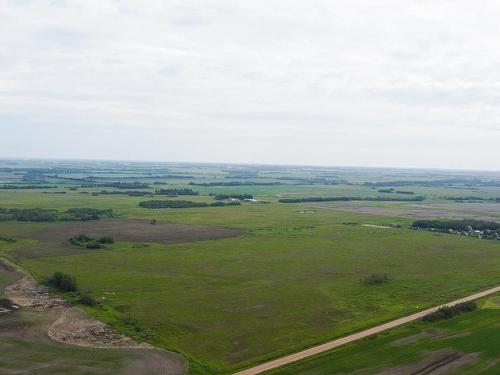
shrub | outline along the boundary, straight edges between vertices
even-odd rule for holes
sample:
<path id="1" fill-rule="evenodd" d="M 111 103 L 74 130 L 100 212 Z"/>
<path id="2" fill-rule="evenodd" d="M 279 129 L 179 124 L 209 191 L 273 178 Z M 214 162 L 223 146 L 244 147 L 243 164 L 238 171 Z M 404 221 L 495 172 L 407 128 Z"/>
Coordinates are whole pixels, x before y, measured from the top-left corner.
<path id="1" fill-rule="evenodd" d="M 87 293 L 82 293 L 79 299 L 79 302 L 84 305 L 95 307 L 99 305 L 99 302 Z"/>
<path id="2" fill-rule="evenodd" d="M 214 207 L 223 206 L 225 206 L 225 203 L 221 201 L 217 201 L 210 204 L 210 205 Z"/>
<path id="3" fill-rule="evenodd" d="M 103 244 L 113 244 L 115 242 L 113 238 L 108 236 L 105 236 L 98 239 L 97 242 Z"/>
<path id="4" fill-rule="evenodd" d="M 88 243 L 87 242 L 86 248 L 89 249 L 100 249 L 104 247 L 102 244 L 96 241 L 92 241 Z"/>
<path id="5" fill-rule="evenodd" d="M 54 273 L 48 280 L 49 285 L 50 285 L 54 287 L 63 291 L 69 291 L 67 292 L 75 291 L 77 290 L 77 286 L 76 281 L 74 277 L 64 273 L 60 272 L 54 272 Z"/>
<path id="6" fill-rule="evenodd" d="M 374 285 L 382 284 L 387 283 L 391 280 L 387 274 L 380 274 L 374 273 L 364 279 L 364 283 Z"/>
<path id="7" fill-rule="evenodd" d="M 92 240 L 92 238 L 84 234 L 80 234 L 76 236 L 75 235 L 74 239 L 81 242 L 88 242 Z"/>

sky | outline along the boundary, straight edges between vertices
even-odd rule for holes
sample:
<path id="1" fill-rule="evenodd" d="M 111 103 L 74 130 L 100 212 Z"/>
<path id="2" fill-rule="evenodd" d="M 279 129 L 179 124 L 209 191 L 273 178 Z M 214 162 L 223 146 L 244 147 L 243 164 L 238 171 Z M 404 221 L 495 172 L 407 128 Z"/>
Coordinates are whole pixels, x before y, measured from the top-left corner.
<path id="1" fill-rule="evenodd" d="M 500 170 L 500 0 L 473 0 L 178 0 L 0 0 L 0 157 L 176 161 L 477 169 Z"/>

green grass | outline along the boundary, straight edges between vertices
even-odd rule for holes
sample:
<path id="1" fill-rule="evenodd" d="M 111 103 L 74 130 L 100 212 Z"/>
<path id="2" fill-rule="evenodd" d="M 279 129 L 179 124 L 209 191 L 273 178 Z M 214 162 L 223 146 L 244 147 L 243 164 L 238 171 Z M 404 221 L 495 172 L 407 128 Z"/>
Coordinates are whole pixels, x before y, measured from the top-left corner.
<path id="1" fill-rule="evenodd" d="M 500 242 L 474 239 L 405 229 L 412 220 L 323 209 L 310 209 L 303 205 L 275 203 L 278 197 L 327 196 L 370 196 L 383 194 L 361 185 L 281 185 L 275 186 L 208 187 L 191 186 L 202 194 L 187 200 L 213 202 L 208 193 L 250 193 L 270 204 L 244 203 L 240 206 L 153 210 L 140 208 L 137 203 L 151 198 L 114 195 L 93 196 L 78 193 L 83 190 L 96 192 L 102 188 L 82 189 L 61 195 L 43 194 L 39 191 L 0 191 L 0 207 L 19 208 L 41 207 L 62 210 L 74 207 L 113 208 L 121 218 L 155 219 L 181 223 L 216 225 L 247 229 L 246 235 L 236 238 L 171 245 L 151 244 L 144 248 L 132 243 L 118 242 L 100 251 L 80 251 L 66 244 L 36 242 L 28 236 L 31 231 L 59 223 L 34 223 L 0 222 L 0 236 L 19 238 L 17 243 L 0 245 L 0 251 L 13 258 L 41 280 L 58 270 L 76 276 L 79 286 L 96 298 L 104 298 L 104 308 L 88 309 L 93 314 L 124 332 L 186 355 L 192 361 L 193 374 L 226 373 L 304 348 L 427 307 L 443 303 L 498 283 L 500 262 Z M 332 173 L 350 181 L 411 179 L 410 174 L 394 171 L 387 177 L 381 171 L 329 169 L 313 171 L 300 167 L 297 171 L 273 170 L 268 176 L 275 177 L 289 175 L 305 178 Z M 427 196 L 426 202 L 441 202 L 444 196 L 477 195 L 487 197 L 499 196 L 500 188 L 430 188 L 410 186 L 396 189 Z M 198 176 L 204 181 L 224 180 L 222 167 L 182 165 L 168 167 L 175 171 Z M 97 163 L 92 175 L 132 177 L 132 171 Z M 372 273 L 387 274 L 392 282 L 380 285 L 367 285 L 361 281 Z M 343 223 L 380 225 L 403 224 L 403 229 L 381 229 Z M 186 180 L 161 180 L 170 187 L 189 187 Z M 53 180 L 61 186 L 57 190 L 64 190 L 70 183 Z M 86 173 L 75 173 L 67 176 L 84 177 Z"/>
<path id="2" fill-rule="evenodd" d="M 152 334 L 149 339 L 160 346 L 176 350 L 201 363 L 208 364 L 214 373 L 226 372 L 315 344 L 429 306 L 439 304 L 498 282 L 497 270 L 500 265 L 500 243 L 446 235 L 436 236 L 429 233 L 404 229 L 387 230 L 341 224 L 347 222 L 383 224 L 406 221 L 393 218 L 361 215 L 323 209 L 311 214 L 301 213 L 300 206 L 270 204 L 235 207 L 153 211 L 155 217 L 178 222 L 220 224 L 249 229 L 249 234 L 237 238 L 166 246 L 157 244 L 144 248 L 134 248 L 134 244 L 118 243 L 106 250 L 76 254 L 70 249 L 62 256 L 43 257 L 44 244 L 39 244 L 40 253 L 33 259 L 21 259 L 21 264 L 39 278 L 46 277 L 56 270 L 75 275 L 83 289 L 91 291 L 94 297 L 105 297 L 109 309 L 92 311 L 99 317 L 119 326 L 121 317 L 131 317 Z M 361 280 L 373 273 L 387 273 L 392 282 L 379 286 L 367 286 Z M 150 217 L 152 211 L 132 207 L 120 210 L 123 217 Z M 10 233 L 9 227 L 20 236 L 20 226 L 5 222 L 4 232 Z M 41 224 L 24 224 L 24 230 Z"/>
<path id="3" fill-rule="evenodd" d="M 500 373 L 500 345 L 500 330 L 498 326 L 500 319 L 500 310 L 490 308 L 490 300 L 498 300 L 500 296 L 488 298 L 482 309 L 453 318 L 449 320 L 434 324 L 419 322 L 410 324 L 322 354 L 265 373 L 269 375 L 329 375 L 354 372 L 358 374 L 372 374 L 387 369 L 412 364 L 439 350 L 450 349 L 457 351 L 463 354 L 472 353 L 479 353 L 479 357 L 473 362 L 451 372 L 455 374 L 484 374 L 494 375 Z"/>

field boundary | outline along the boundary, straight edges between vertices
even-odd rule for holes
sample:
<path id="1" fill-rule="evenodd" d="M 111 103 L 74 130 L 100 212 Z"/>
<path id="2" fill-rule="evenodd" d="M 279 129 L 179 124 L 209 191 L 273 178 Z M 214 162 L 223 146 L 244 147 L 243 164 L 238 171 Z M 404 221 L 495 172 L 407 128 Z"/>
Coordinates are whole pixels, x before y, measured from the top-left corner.
<path id="1" fill-rule="evenodd" d="M 359 340 L 365 338 L 422 318 L 427 315 L 436 311 L 446 306 L 451 307 L 461 303 L 473 301 L 492 294 L 500 292 L 500 285 L 497 286 L 438 306 L 437 306 L 394 320 L 375 326 L 371 328 L 318 345 L 259 365 L 235 373 L 232 375 L 256 375 L 294 362 L 322 353 Z"/>

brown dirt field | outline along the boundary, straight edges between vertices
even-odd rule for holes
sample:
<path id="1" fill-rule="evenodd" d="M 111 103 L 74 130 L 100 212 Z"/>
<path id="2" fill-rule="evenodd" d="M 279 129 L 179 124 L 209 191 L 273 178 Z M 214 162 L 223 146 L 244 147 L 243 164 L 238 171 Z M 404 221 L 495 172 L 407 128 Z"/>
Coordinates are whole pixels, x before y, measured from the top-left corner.
<path id="1" fill-rule="evenodd" d="M 205 225 L 185 224 L 181 224 L 158 221 L 152 225 L 149 220 L 129 219 L 114 219 L 112 220 L 102 220 L 56 223 L 50 225 L 42 229 L 36 230 L 27 234 L 27 237 L 48 242 L 59 241 L 66 241 L 70 238 L 79 234 L 84 234 L 94 237 L 109 236 L 118 241 L 139 242 L 152 242 L 168 244 L 235 237 L 244 234 L 245 230 Z"/>
<path id="2" fill-rule="evenodd" d="M 471 219 L 493 221 L 500 222 L 500 204 L 475 204 L 471 203 L 463 204 L 452 203 L 448 204 L 416 204 L 408 205 L 407 208 L 400 208 L 378 207 L 366 205 L 362 205 L 357 202 L 344 202 L 333 204 L 314 204 L 314 207 L 319 208 L 335 209 L 353 212 L 386 216 L 420 219 L 437 219 L 441 218 L 454 219 Z"/>

